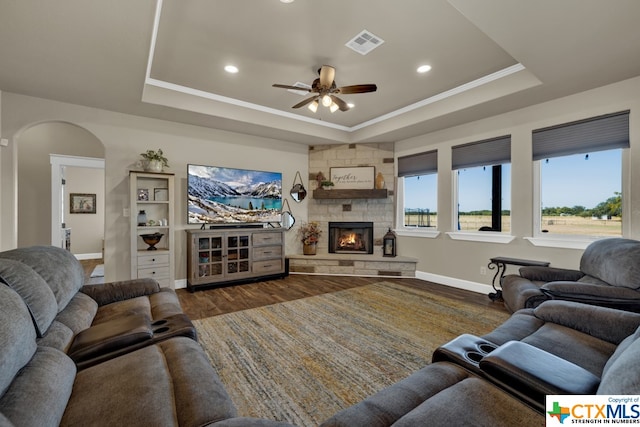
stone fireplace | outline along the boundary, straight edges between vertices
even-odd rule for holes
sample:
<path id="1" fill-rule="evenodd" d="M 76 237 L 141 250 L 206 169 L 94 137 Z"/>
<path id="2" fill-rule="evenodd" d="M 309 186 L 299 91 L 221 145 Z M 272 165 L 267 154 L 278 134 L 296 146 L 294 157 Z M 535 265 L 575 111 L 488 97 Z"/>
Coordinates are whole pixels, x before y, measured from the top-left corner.
<path id="1" fill-rule="evenodd" d="M 309 147 L 308 205 L 308 221 L 318 222 L 323 234 L 317 246 L 317 254 L 313 256 L 302 255 L 301 243 L 299 249 L 300 253 L 288 255 L 291 273 L 365 276 L 392 276 L 415 277 L 416 259 L 402 256 L 390 257 L 382 257 L 382 239 L 388 229 L 394 227 L 394 192 L 395 184 L 393 143 L 324 145 Z M 379 172 L 384 176 L 386 193 L 383 198 L 377 194 L 343 191 L 337 188 L 326 190 L 318 190 L 318 176 L 330 177 L 332 167 L 357 167 L 359 166 L 374 166 L 376 176 Z M 324 191 L 321 197 L 315 197 L 317 191 Z"/>
<path id="2" fill-rule="evenodd" d="M 373 222 L 328 222 L 328 253 L 334 253 L 363 254 L 373 254 Z"/>

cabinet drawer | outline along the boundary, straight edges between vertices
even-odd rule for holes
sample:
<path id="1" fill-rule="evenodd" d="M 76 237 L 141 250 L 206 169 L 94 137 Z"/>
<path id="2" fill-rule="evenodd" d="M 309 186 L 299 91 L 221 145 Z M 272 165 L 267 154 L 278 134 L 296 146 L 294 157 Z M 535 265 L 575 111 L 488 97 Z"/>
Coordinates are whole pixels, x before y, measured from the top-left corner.
<path id="1" fill-rule="evenodd" d="M 282 271 L 282 258 L 278 259 L 268 260 L 263 261 L 253 262 L 252 271 L 254 273 L 265 273 L 274 272 L 274 273 Z"/>
<path id="2" fill-rule="evenodd" d="M 267 246 L 265 247 L 254 247 L 252 253 L 254 260 L 266 259 L 271 258 L 278 258 L 282 256 L 282 246 Z"/>
<path id="3" fill-rule="evenodd" d="M 282 244 L 282 233 L 263 233 L 257 232 L 252 234 L 252 241 L 253 245 Z"/>
<path id="4" fill-rule="evenodd" d="M 169 264 L 169 254 L 158 254 L 156 255 L 138 255 L 138 264 L 139 268 L 152 267 L 156 265 L 165 265 Z"/>
<path id="5" fill-rule="evenodd" d="M 138 278 L 165 278 L 169 276 L 169 266 L 160 266 L 153 268 L 138 268 Z"/>

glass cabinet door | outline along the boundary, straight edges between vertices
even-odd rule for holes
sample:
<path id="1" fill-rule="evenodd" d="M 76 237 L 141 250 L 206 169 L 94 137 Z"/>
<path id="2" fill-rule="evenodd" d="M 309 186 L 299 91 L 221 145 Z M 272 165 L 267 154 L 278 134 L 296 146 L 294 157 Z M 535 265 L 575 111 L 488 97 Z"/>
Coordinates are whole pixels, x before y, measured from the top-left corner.
<path id="1" fill-rule="evenodd" d="M 222 252 L 222 237 L 200 237 L 197 239 L 198 249 L 198 263 L 197 274 L 199 278 L 223 275 L 222 263 L 223 259 Z"/>
<path id="2" fill-rule="evenodd" d="M 249 235 L 227 236 L 227 266 L 226 273 L 231 274 L 244 273 L 249 272 Z"/>

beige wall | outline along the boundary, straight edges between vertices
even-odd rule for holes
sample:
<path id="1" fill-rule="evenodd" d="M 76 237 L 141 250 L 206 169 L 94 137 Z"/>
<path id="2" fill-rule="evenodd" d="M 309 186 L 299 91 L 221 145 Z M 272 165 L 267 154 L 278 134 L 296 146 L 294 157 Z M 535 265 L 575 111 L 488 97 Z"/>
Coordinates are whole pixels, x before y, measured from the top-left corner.
<path id="1" fill-rule="evenodd" d="M 101 254 L 104 235 L 104 187 L 104 169 L 73 167 L 65 167 L 65 203 L 64 207 L 66 227 L 71 229 L 71 252 L 84 258 L 90 255 Z M 96 214 L 70 214 L 69 196 L 71 193 L 96 194 Z"/>
<path id="2" fill-rule="evenodd" d="M 169 160 L 170 166 L 168 171 L 176 173 L 176 256 L 176 279 L 184 281 L 186 277 L 186 228 L 195 228 L 186 224 L 186 164 L 194 163 L 258 169 L 283 172 L 283 191 L 287 195 L 297 170 L 304 176 L 308 175 L 307 146 L 299 144 L 145 118 L 19 95 L 5 92 L 2 99 L 3 111 L 2 134 L 10 138 L 9 146 L 4 151 L 11 156 L 20 140 L 20 135 L 35 123 L 54 121 L 63 121 L 76 124 L 90 132 L 104 145 L 105 161 L 105 277 L 106 281 L 128 279 L 130 274 L 129 219 L 123 215 L 124 209 L 129 207 L 128 172 L 138 160 L 140 153 L 149 149 L 162 148 Z M 13 201 L 12 182 L 3 180 L 3 216 L 0 220 L 0 225 L 4 227 L 2 248 L 11 248 L 17 245 L 16 234 L 10 225 L 15 219 L 10 206 L 8 218 L 4 216 L 4 204 L 11 205 Z M 288 199 L 298 224 L 307 216 L 307 202 L 296 203 Z M 295 242 L 295 229 L 286 233 L 288 248 Z M 16 173 L 14 164 L 3 160 L 3 168 L 7 163 L 12 170 L 7 172 L 9 177 Z"/>
<path id="3" fill-rule="evenodd" d="M 480 267 L 486 266 L 490 257 L 505 256 L 551 261 L 557 267 L 577 268 L 583 250 L 536 247 L 523 238 L 533 236 L 533 165 L 531 159 L 531 131 L 538 128 L 623 110 L 630 109 L 631 145 L 628 155 L 630 163 L 629 179 L 623 185 L 625 214 L 630 220 L 628 226 L 623 231 L 625 237 L 640 239 L 640 180 L 640 77 L 627 81 L 464 125 L 447 129 L 396 143 L 396 157 L 431 149 L 438 148 L 438 225 L 441 232 L 453 230 L 453 206 L 451 160 L 451 147 L 459 144 L 507 134 L 512 134 L 512 188 L 511 201 L 512 234 L 517 237 L 509 244 L 504 244 L 453 240 L 443 232 L 436 238 L 400 237 L 398 243 L 399 254 L 418 257 L 418 271 L 479 283 L 490 284 L 492 276 L 490 271 L 484 276 L 480 274 Z"/>
<path id="4" fill-rule="evenodd" d="M 2 149 L 2 202 L 0 222 L 2 229 L 2 249 L 16 246 L 15 232 L 12 228 L 14 184 L 10 179 L 14 174 L 12 158 L 15 152 L 15 138 L 25 129 L 35 123 L 54 120 L 74 123 L 88 130 L 104 144 L 106 165 L 105 200 L 106 275 L 108 280 L 129 278 L 129 256 L 128 218 L 123 216 L 123 208 L 128 207 L 128 170 L 136 161 L 140 152 L 150 148 L 162 148 L 170 159 L 171 171 L 176 173 L 176 214 L 178 221 L 176 240 L 176 279 L 184 279 L 186 275 L 186 251 L 184 233 L 186 226 L 186 166 L 188 162 L 283 171 L 285 193 L 292 183 L 297 170 L 304 177 L 308 176 L 308 147 L 304 145 L 126 115 L 18 95 L 4 92 L 2 96 L 2 136 L 10 138 L 10 146 Z M 516 238 L 508 244 L 453 241 L 443 233 L 435 239 L 408 237 L 399 237 L 399 254 L 418 258 L 418 271 L 449 279 L 489 285 L 492 276 L 480 276 L 480 266 L 486 266 L 490 257 L 502 255 L 547 260 L 560 267 L 577 267 L 582 250 L 535 247 L 523 238 L 531 235 L 533 230 L 533 172 L 531 160 L 531 129 L 626 109 L 631 109 L 631 138 L 629 182 L 625 182 L 625 208 L 631 225 L 624 230 L 625 236 L 640 240 L 640 186 L 635 185 L 640 175 L 640 77 L 595 90 L 460 126 L 397 142 L 394 155 L 400 156 L 435 147 L 439 149 L 438 204 L 439 225 L 443 231 L 450 231 L 452 223 L 452 184 L 450 166 L 450 146 L 507 133 L 512 134 L 512 232 Z M 291 207 L 298 224 L 307 219 L 308 199 L 299 204 L 290 200 Z M 299 248 L 294 229 L 287 233 L 287 253 Z"/>

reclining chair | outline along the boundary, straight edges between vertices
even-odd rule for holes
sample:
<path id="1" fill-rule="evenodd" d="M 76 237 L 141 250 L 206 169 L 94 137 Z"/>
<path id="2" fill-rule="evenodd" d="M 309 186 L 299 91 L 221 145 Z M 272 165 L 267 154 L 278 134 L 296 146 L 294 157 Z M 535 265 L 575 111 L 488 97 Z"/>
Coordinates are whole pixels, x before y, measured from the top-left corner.
<path id="1" fill-rule="evenodd" d="M 593 242 L 586 249 L 581 258 L 579 270 L 564 269 L 551 267 L 521 267 L 518 275 L 512 274 L 504 277 L 502 283 L 502 295 L 506 307 L 512 312 L 525 308 L 534 308 L 543 302 L 550 299 L 566 300 L 636 312 L 640 312 L 640 241 L 621 238 L 608 238 Z"/>

